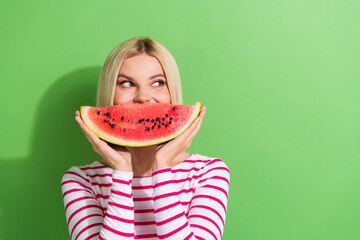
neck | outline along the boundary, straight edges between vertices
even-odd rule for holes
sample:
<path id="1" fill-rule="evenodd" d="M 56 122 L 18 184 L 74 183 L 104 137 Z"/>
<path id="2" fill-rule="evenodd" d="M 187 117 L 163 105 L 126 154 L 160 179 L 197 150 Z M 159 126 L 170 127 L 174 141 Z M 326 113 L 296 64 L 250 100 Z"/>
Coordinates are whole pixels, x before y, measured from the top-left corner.
<path id="1" fill-rule="evenodd" d="M 127 150 L 130 152 L 131 156 L 132 167 L 134 174 L 134 176 L 151 176 L 152 170 L 152 164 L 154 152 L 156 145 L 152 145 L 154 146 L 140 147 L 127 147 Z"/>

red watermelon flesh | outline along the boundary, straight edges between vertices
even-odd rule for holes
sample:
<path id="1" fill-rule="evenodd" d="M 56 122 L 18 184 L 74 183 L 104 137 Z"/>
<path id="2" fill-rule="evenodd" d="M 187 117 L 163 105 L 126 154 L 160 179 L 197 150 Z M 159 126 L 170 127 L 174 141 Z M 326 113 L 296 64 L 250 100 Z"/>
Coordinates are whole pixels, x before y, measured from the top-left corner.
<path id="1" fill-rule="evenodd" d="M 199 102 L 192 105 L 175 105 L 163 103 L 131 104 L 125 104 L 117 105 L 101 108 L 86 106 L 80 106 L 81 116 L 86 126 L 100 138 L 115 144 L 125 146 L 147 146 L 165 142 L 176 137 L 186 130 L 199 114 L 201 103 Z"/>

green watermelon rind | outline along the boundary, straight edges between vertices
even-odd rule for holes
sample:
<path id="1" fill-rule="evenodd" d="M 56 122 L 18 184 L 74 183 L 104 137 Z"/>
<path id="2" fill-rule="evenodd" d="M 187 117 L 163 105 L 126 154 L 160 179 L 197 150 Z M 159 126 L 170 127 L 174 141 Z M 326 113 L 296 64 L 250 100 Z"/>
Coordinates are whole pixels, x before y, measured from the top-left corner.
<path id="1" fill-rule="evenodd" d="M 199 114 L 201 107 L 201 102 L 197 102 L 193 105 L 195 105 L 194 110 L 191 116 L 185 125 L 180 129 L 175 132 L 171 135 L 165 137 L 152 140 L 145 142 L 147 141 L 140 141 L 142 142 L 135 141 L 131 141 L 123 139 L 118 138 L 114 138 L 111 136 L 103 132 L 93 124 L 92 125 L 90 119 L 87 113 L 89 108 L 92 108 L 89 106 L 81 106 L 80 108 L 81 118 L 82 118 L 85 125 L 99 138 L 111 143 L 118 145 L 132 147 L 141 147 L 155 145 L 171 140 L 175 138 L 184 132 L 193 122 L 197 117 Z"/>

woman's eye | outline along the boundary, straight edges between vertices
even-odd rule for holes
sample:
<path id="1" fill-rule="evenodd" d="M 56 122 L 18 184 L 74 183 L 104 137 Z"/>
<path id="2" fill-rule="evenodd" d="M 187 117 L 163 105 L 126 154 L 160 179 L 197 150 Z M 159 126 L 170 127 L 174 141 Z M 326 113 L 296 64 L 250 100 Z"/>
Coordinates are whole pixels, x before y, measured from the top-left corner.
<path id="1" fill-rule="evenodd" d="M 124 81 L 120 82 L 120 85 L 123 87 L 130 87 L 134 84 L 132 82 L 128 81 Z"/>
<path id="2" fill-rule="evenodd" d="M 166 83 L 162 80 L 157 80 L 159 81 L 155 81 L 153 84 L 153 86 L 162 86 Z"/>

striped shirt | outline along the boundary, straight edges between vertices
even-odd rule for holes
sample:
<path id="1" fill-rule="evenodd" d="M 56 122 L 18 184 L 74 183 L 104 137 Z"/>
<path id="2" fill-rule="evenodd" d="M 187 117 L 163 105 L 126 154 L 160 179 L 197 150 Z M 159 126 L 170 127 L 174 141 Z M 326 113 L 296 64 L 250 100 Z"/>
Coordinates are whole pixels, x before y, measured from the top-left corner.
<path id="1" fill-rule="evenodd" d="M 154 170 L 151 176 L 143 177 L 134 177 L 132 172 L 114 170 L 97 161 L 84 165 L 71 167 L 64 175 L 61 182 L 66 217 L 70 235 L 72 240 L 104 239 L 108 240 L 123 239 L 142 239 L 147 240 L 164 239 L 185 240 L 203 239 L 208 240 L 221 239 L 224 230 L 229 188 L 230 174 L 228 167 L 221 159 L 207 157 L 195 153 L 176 166 Z"/>

